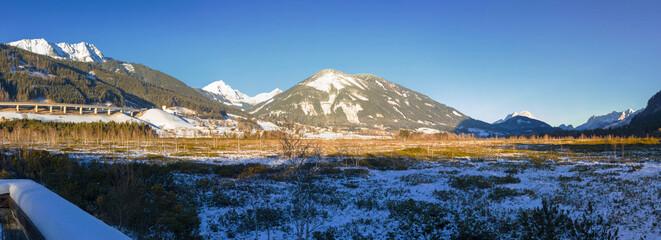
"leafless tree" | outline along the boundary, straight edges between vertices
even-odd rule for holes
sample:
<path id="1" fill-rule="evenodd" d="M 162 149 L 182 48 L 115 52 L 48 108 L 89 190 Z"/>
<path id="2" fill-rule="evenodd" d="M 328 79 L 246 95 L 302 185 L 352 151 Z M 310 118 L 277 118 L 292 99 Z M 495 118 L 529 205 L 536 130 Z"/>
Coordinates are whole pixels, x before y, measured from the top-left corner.
<path id="1" fill-rule="evenodd" d="M 320 150 L 312 139 L 303 139 L 303 132 L 304 129 L 302 125 L 291 122 L 285 122 L 282 126 L 281 131 L 281 135 L 279 140 L 282 156 L 285 159 L 290 162 L 290 167 L 295 169 L 306 163 L 309 158 L 319 154 Z"/>
<path id="2" fill-rule="evenodd" d="M 310 239 L 312 232 L 323 224 L 328 217 L 328 212 L 323 209 L 319 203 L 320 194 L 312 173 L 316 170 L 314 166 L 306 164 L 312 159 L 321 155 L 321 151 L 314 140 L 303 138 L 304 129 L 303 125 L 291 122 L 281 123 L 281 128 L 280 145 L 282 153 L 281 157 L 290 162 L 290 171 L 288 171 L 293 182 L 291 190 L 291 203 L 288 210 L 289 214 L 294 225 L 294 231 L 297 239 Z"/>

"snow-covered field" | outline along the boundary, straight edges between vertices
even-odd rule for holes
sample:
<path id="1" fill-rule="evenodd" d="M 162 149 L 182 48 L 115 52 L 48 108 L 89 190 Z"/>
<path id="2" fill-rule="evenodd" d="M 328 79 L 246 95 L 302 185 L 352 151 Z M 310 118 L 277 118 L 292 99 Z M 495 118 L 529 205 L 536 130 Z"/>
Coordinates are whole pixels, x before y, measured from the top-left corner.
<path id="1" fill-rule="evenodd" d="M 203 239 L 295 239 L 298 230 L 307 228 L 300 225 L 302 213 L 309 213 L 304 222 L 310 223 L 310 232 L 318 239 L 395 239 L 464 239 L 478 235 L 485 239 L 525 239 L 534 232 L 529 225 L 542 224 L 528 218 L 559 219 L 556 223 L 572 221 L 571 229 L 566 225 L 555 226 L 560 235 L 550 239 L 575 239 L 571 232 L 603 234 L 616 234 L 622 239 L 661 239 L 661 149 L 659 144 L 649 139 L 627 140 L 628 144 L 615 148 L 606 140 L 565 142 L 561 141 L 524 140 L 520 143 L 504 140 L 414 141 L 378 140 L 316 140 L 325 150 L 324 157 L 310 159 L 308 164 L 298 175 L 290 169 L 290 162 L 280 157 L 278 140 L 200 139 L 155 139 L 144 142 L 100 142 L 96 141 L 72 143 L 83 148 L 44 142 L 17 145 L 63 153 L 80 161 L 135 161 L 151 164 L 186 163 L 172 172 L 178 185 L 193 197 L 184 202 L 194 205 L 201 222 L 199 229 Z M 550 202 L 552 211 L 556 205 L 559 210 L 551 214 L 539 208 L 549 207 L 542 202 Z"/>
<path id="2" fill-rule="evenodd" d="M 257 140 L 175 139 L 154 139 L 146 142 L 134 141 L 109 142 L 93 141 L 71 143 L 29 142 L 17 146 L 66 153 L 83 161 L 111 159 L 136 160 L 150 163 L 159 160 L 212 164 L 223 169 L 246 164 L 251 167 L 230 179 L 221 174 L 177 172 L 173 173 L 180 184 L 188 185 L 198 198 L 190 201 L 199 202 L 200 231 L 204 239 L 293 239 L 302 228 L 317 239 L 356 239 L 464 239 L 471 236 L 489 239 L 526 239 L 527 234 L 533 234 L 530 217 L 560 219 L 565 222 L 572 220 L 574 225 L 557 226 L 561 231 L 556 238 L 572 240 L 576 231 L 588 234 L 616 234 L 621 239 L 661 239 L 661 151 L 657 142 L 644 144 L 631 140 L 619 148 L 616 140 L 599 140 L 591 144 L 579 141 L 571 144 L 559 141 L 543 144 L 535 141 L 525 144 L 505 140 L 411 141 L 370 140 L 352 141 L 319 141 L 331 157 L 313 161 L 305 171 L 312 174 L 292 175 L 287 161 L 278 157 L 277 142 Z M 0 111 L 0 117 L 7 119 L 36 119 L 44 121 L 92 122 L 100 121 L 147 122 L 163 133 L 198 136 L 206 131 L 230 131 L 233 126 L 216 126 L 215 130 L 204 129 L 210 123 L 192 118 L 183 118 L 158 109 L 151 109 L 136 117 L 120 114 L 55 115 Z M 330 139 L 346 138 L 346 134 L 323 132 L 305 138 Z M 549 207 L 548 202 L 560 209 L 552 214 L 539 209 Z M 259 122 L 267 128 L 273 123 Z"/>
<path id="3" fill-rule="evenodd" d="M 356 167 L 347 162 L 334 162 L 335 167 L 317 169 L 312 182 L 312 207 L 317 212 L 308 220 L 316 234 L 327 236 L 332 235 L 337 239 L 416 239 L 434 236 L 444 239 L 459 238 L 466 230 L 475 234 L 481 232 L 496 239 L 520 238 L 525 230 L 519 229 L 522 212 L 541 207 L 544 198 L 554 203 L 572 219 L 589 219 L 590 231 L 597 232 L 601 229 L 613 233 L 617 228 L 620 239 L 661 239 L 661 164 L 657 161 L 614 163 L 565 161 L 546 164 L 510 160 L 482 161 L 461 160 L 457 161 L 443 161 L 411 164 L 406 170 L 378 170 L 378 168 Z M 266 239 L 295 239 L 299 214 L 295 209 L 297 201 L 301 201 L 300 189 L 294 182 L 273 176 L 260 175 L 238 179 L 224 179 L 214 176 L 185 175 L 181 177 L 193 185 L 205 182 L 201 199 L 204 204 L 200 217 L 202 221 L 201 231 L 204 238 L 213 239 L 237 238 Z M 253 218 L 256 210 L 263 213 L 266 209 L 278 222 L 270 222 L 271 228 L 259 225 L 261 220 Z"/>
<path id="4" fill-rule="evenodd" d="M 141 120 L 127 115 L 123 113 L 115 113 L 111 115 L 102 114 L 90 115 L 61 114 L 49 114 L 27 113 L 20 113 L 12 111 L 0 111 L 0 117 L 8 120 L 15 119 L 31 119 L 43 121 L 66 122 L 80 123 L 87 122 L 115 122 L 122 123 L 127 122 L 146 123 Z"/>

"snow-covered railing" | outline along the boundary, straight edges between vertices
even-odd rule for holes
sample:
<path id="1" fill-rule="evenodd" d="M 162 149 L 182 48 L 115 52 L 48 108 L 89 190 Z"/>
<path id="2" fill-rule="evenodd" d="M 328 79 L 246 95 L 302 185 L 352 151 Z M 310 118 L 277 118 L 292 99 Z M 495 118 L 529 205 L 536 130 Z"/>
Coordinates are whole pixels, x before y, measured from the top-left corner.
<path id="1" fill-rule="evenodd" d="M 131 239 L 121 232 L 89 214 L 41 185 L 31 180 L 0 180 L 0 194 L 8 194 L 11 199 L 24 214 L 44 238 L 48 240 L 69 239 Z"/>

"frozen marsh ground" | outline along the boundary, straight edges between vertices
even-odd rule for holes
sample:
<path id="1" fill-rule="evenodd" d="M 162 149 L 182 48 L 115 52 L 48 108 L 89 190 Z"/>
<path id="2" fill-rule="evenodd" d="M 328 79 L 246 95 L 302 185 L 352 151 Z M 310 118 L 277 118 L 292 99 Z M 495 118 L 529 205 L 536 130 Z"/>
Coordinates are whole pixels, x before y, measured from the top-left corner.
<path id="1" fill-rule="evenodd" d="M 237 179 L 225 179 L 212 176 L 180 176 L 201 191 L 202 210 L 199 215 L 201 219 L 201 232 L 204 238 L 215 239 L 235 238 L 240 239 L 290 239 L 296 237 L 302 210 L 298 209 L 302 196 L 309 201 L 313 214 L 305 218 L 310 224 L 310 236 L 320 239 L 387 239 L 429 238 L 456 239 L 472 234 L 489 239 L 523 238 L 535 230 L 526 229 L 524 211 L 529 213 L 538 208 L 543 208 L 543 200 L 558 206 L 557 216 L 544 216 L 551 218 L 565 217 L 584 223 L 584 233 L 616 233 L 620 239 L 660 239 L 661 233 L 661 164 L 655 161 L 618 163 L 575 161 L 563 161 L 548 163 L 534 163 L 527 161 L 481 161 L 461 160 L 403 164 L 393 169 L 389 166 L 376 166 L 363 163 L 361 167 L 346 167 L 341 164 L 310 167 L 313 173 L 309 182 L 304 184 L 306 192 L 302 195 L 300 184 L 265 172 Z M 274 215 L 274 221 L 259 218 L 265 212 Z M 558 233 L 560 238 L 573 238 L 569 235 Z"/>

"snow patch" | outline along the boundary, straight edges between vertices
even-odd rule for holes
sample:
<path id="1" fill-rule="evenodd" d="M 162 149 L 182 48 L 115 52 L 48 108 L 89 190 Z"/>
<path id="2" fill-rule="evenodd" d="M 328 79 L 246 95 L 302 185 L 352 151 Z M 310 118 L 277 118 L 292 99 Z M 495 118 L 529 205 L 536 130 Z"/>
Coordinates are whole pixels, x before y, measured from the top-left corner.
<path id="1" fill-rule="evenodd" d="M 394 106 L 400 106 L 398 102 L 393 101 L 389 99 L 390 100 L 387 100 L 388 103 Z"/>
<path id="2" fill-rule="evenodd" d="M 257 123 L 264 131 L 276 131 L 280 130 L 280 127 L 279 127 L 275 124 L 271 122 L 261 121 L 258 120 Z"/>
<path id="3" fill-rule="evenodd" d="M 368 98 L 357 93 L 353 93 L 352 95 L 358 99 L 363 100 L 361 101 L 366 101 L 370 100 Z"/>
<path id="4" fill-rule="evenodd" d="M 376 83 L 382 88 L 387 91 L 387 89 L 381 82 L 377 80 L 377 81 L 374 82 Z"/>
<path id="5" fill-rule="evenodd" d="M 318 139 L 327 140 L 350 139 L 359 139 L 363 140 L 374 139 L 392 139 L 392 137 L 390 136 L 380 136 L 362 135 L 350 133 L 344 133 L 328 132 L 324 132 L 322 133 L 307 133 L 303 134 L 303 138 L 306 139 Z"/>
<path id="6" fill-rule="evenodd" d="M 179 129 L 199 129 L 190 123 L 186 120 L 180 117 L 170 113 L 164 111 L 160 109 L 149 109 L 142 114 L 142 115 L 137 118 L 147 122 L 148 122 L 160 129 L 166 130 Z"/>
<path id="7" fill-rule="evenodd" d="M 166 109 L 165 112 L 177 115 L 197 115 L 197 112 L 193 110 L 183 107 L 170 107 Z"/>
<path id="8" fill-rule="evenodd" d="M 277 88 L 267 93 L 260 93 L 253 97 L 247 97 L 249 98 L 244 101 L 246 102 L 254 105 L 265 101 L 270 100 L 277 95 L 283 92 L 283 91 Z"/>
<path id="9" fill-rule="evenodd" d="M 75 115 L 71 114 L 59 115 L 48 114 L 28 113 L 21 113 L 5 111 L 0 111 L 0 118 L 4 118 L 9 120 L 14 119 L 30 119 L 49 122 L 62 122 L 81 123 L 98 122 L 100 121 L 105 123 L 110 122 L 126 123 L 130 122 L 141 123 L 146 123 L 141 120 L 127 115 L 123 113 L 115 113 L 109 116 L 107 114 L 85 115 Z"/>
<path id="10" fill-rule="evenodd" d="M 365 89 L 362 85 L 358 83 L 359 79 L 354 78 L 350 76 L 347 76 L 330 71 L 324 74 L 313 81 L 307 83 L 306 85 L 314 88 L 320 91 L 327 92 L 329 93 L 332 88 L 338 90 L 342 89 L 347 86 L 354 86 L 364 90 Z"/>
<path id="11" fill-rule="evenodd" d="M 488 137 L 490 135 L 489 132 L 486 131 L 482 129 L 476 128 L 467 128 L 468 132 L 474 133 L 480 136 L 481 137 Z"/>
<path id="12" fill-rule="evenodd" d="M 425 127 L 416 129 L 416 133 L 417 132 L 424 134 L 433 134 L 440 133 L 441 131 L 436 129 L 428 128 L 423 128 Z"/>
<path id="13" fill-rule="evenodd" d="M 353 104 L 345 102 L 341 102 L 335 106 L 333 110 L 335 110 L 338 108 L 342 108 L 344 113 L 345 113 L 347 120 L 351 123 L 360 123 L 359 117 L 358 116 L 358 112 L 364 109 L 358 104 Z"/>
<path id="14" fill-rule="evenodd" d="M 298 105 L 300 106 L 302 111 L 303 111 L 305 115 L 317 115 L 316 111 L 315 110 L 314 105 L 308 102 L 302 102 Z"/>
<path id="15" fill-rule="evenodd" d="M 260 110 L 265 106 L 274 101 L 272 100 L 274 99 L 271 99 L 269 100 L 265 103 L 263 104 L 259 107 L 250 113 L 253 114 Z"/>
<path id="16" fill-rule="evenodd" d="M 327 101 L 321 101 L 320 104 L 324 115 L 327 115 L 331 113 L 331 107 L 334 103 L 337 96 L 338 95 L 334 93 L 330 93 L 332 94 L 329 94 L 329 97 Z"/>
<path id="17" fill-rule="evenodd" d="M 122 63 L 122 65 L 128 72 L 135 73 L 135 70 L 132 64 L 126 63 Z"/>
<path id="18" fill-rule="evenodd" d="M 396 107 L 394 107 L 394 110 L 401 114 L 405 119 L 407 118 L 406 115 L 405 115 Z"/>

